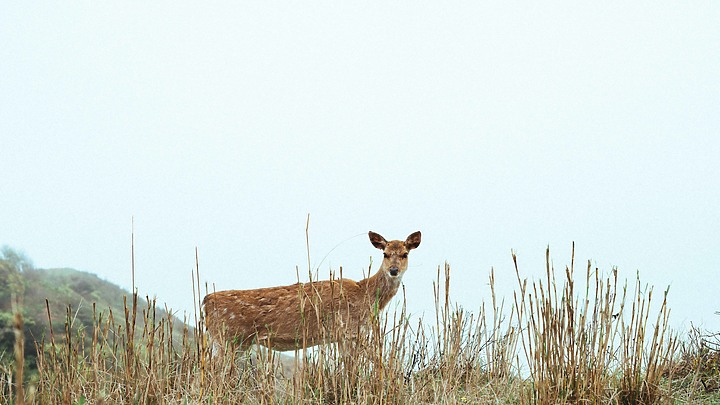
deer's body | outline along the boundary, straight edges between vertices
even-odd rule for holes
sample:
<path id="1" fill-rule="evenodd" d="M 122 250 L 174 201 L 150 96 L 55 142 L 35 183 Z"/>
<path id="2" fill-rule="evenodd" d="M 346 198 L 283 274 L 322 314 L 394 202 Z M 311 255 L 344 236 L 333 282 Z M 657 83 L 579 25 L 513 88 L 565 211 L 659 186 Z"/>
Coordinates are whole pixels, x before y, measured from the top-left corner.
<path id="1" fill-rule="evenodd" d="M 220 341 L 230 341 L 245 349 L 256 341 L 275 350 L 285 351 L 334 341 L 332 336 L 322 329 L 330 322 L 341 325 L 350 334 L 356 333 L 373 312 L 380 312 L 398 291 L 402 275 L 407 268 L 407 257 L 409 250 L 416 248 L 420 243 L 420 232 L 413 233 L 404 241 L 387 241 L 380 235 L 370 232 L 370 239 L 374 246 L 383 250 L 384 258 L 379 270 L 373 276 L 356 282 L 349 279 L 328 280 L 259 289 L 219 291 L 206 296 L 203 301 L 206 316 L 205 321 L 211 337 Z"/>

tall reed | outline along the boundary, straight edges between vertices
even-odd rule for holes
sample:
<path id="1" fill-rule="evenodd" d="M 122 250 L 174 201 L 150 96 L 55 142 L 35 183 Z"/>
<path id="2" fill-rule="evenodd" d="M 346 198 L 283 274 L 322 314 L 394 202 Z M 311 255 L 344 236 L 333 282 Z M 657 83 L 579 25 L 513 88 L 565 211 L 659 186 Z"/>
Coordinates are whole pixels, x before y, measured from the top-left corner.
<path id="1" fill-rule="evenodd" d="M 529 290 L 527 280 L 521 280 L 516 255 L 512 254 L 520 290 L 515 296 L 517 322 L 524 330 L 520 338 L 531 376 L 526 395 L 531 402 L 544 404 L 575 403 L 582 401 L 609 403 L 652 404 L 670 398 L 671 379 L 663 378 L 672 363 L 677 347 L 677 338 L 668 328 L 667 290 L 654 325 L 648 325 L 652 295 L 652 289 L 645 295 L 638 278 L 631 299 L 631 307 L 627 308 L 627 285 L 618 290 L 617 270 L 613 269 L 611 275 L 605 278 L 588 262 L 585 274 L 584 291 L 578 294 L 574 277 L 574 246 L 570 266 L 565 269 L 565 281 L 559 284 L 551 263 L 549 248 L 546 252 L 546 279 L 533 282 Z M 653 335 L 647 334 L 649 326 Z"/>

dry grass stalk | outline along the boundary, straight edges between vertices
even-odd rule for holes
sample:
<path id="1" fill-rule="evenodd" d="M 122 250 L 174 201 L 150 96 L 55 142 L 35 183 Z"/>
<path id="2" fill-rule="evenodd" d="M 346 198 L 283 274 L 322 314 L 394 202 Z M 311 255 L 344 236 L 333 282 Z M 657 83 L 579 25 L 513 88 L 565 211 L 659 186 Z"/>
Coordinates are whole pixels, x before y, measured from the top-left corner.
<path id="1" fill-rule="evenodd" d="M 696 327 L 692 327 L 686 342 L 682 342 L 680 359 L 673 365 L 672 374 L 679 381 L 679 385 L 686 387 L 690 392 L 696 392 L 700 395 L 720 394 L 720 332 L 704 332 Z"/>
<path id="2" fill-rule="evenodd" d="M 626 321 L 625 309 L 628 288 L 623 287 L 621 294 L 617 287 L 617 271 L 613 269 L 612 276 L 602 280 L 597 269 L 593 270 L 589 261 L 586 272 L 584 294 L 578 295 L 575 290 L 574 271 L 574 245 L 573 258 L 565 273 L 565 281 L 559 286 L 550 261 L 549 248 L 546 253 L 546 276 L 545 281 L 533 282 L 531 293 L 527 289 L 527 282 L 520 280 L 517 258 L 513 255 L 521 293 L 516 296 L 517 322 L 526 329 L 521 338 L 531 376 L 532 383 L 528 395 L 530 401 L 543 404 L 574 403 L 585 401 L 609 403 L 649 404 L 669 400 L 670 381 L 664 377 L 677 349 L 677 339 L 668 329 L 667 290 L 650 337 L 647 336 L 652 290 L 646 295 L 641 291 L 639 279 L 631 299 L 630 322 Z"/>
<path id="3" fill-rule="evenodd" d="M 15 377 L 14 386 L 16 387 L 15 398 L 15 404 L 20 405 L 24 405 L 26 397 L 25 398 L 24 383 L 25 385 L 24 374 L 25 364 L 24 359 L 25 347 L 24 324 L 22 315 L 20 310 L 21 306 L 18 299 L 13 296 L 12 300 L 13 304 L 14 322 L 13 326 L 14 338 Z"/>

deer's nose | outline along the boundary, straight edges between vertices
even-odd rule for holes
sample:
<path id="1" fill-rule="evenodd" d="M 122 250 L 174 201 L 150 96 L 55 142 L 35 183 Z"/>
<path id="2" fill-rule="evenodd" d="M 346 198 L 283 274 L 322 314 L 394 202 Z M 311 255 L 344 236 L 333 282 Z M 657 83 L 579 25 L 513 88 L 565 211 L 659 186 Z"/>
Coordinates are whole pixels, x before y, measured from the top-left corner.
<path id="1" fill-rule="evenodd" d="M 391 276 L 397 276 L 399 271 L 398 267 L 397 266 L 393 266 L 389 268 L 389 269 Z"/>

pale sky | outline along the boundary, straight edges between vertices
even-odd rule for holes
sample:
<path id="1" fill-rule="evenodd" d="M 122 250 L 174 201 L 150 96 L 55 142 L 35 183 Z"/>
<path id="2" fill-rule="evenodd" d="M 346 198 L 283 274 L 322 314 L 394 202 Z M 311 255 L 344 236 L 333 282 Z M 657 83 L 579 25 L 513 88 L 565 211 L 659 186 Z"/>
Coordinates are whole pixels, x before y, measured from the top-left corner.
<path id="1" fill-rule="evenodd" d="M 92 273 L 130 289 L 131 218 L 135 220 L 136 286 L 179 312 L 192 310 L 191 272 L 199 249 L 201 280 L 222 289 L 244 289 L 295 283 L 297 266 L 306 279 L 305 221 L 310 213 L 310 257 L 323 278 L 342 265 L 345 277 L 360 279 L 372 254 L 376 269 L 382 257 L 366 238 L 369 229 L 395 240 L 421 229 L 424 241 L 411 255 L 405 282 L 409 310 L 416 314 L 432 309 L 432 285 L 438 265 L 449 262 L 453 270 L 451 293 L 456 303 L 474 311 L 489 294 L 488 275 L 495 268 L 499 294 L 510 300 L 516 284 L 510 251 L 517 250 L 523 277 L 542 278 L 547 245 L 559 271 L 567 265 L 574 240 L 580 279 L 588 259 L 606 275 L 616 266 L 622 278 L 634 279 L 636 272 L 659 293 L 669 285 L 673 326 L 683 329 L 692 323 L 720 329 L 720 211 L 720 2 L 512 2 L 251 2 L 162 2 L 0 3 L 0 244 L 22 251 L 39 267 L 72 267 Z"/>

